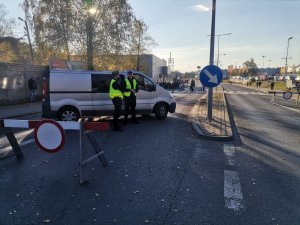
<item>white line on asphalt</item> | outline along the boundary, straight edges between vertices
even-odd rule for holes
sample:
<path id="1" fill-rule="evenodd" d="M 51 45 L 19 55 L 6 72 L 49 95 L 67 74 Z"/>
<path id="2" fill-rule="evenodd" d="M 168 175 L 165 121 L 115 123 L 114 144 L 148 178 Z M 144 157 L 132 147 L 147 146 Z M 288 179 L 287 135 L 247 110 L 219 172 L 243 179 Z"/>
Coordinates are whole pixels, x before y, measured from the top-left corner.
<path id="1" fill-rule="evenodd" d="M 284 106 L 274 102 L 272 102 L 272 104 L 285 108 L 290 110 L 296 112 L 300 113 L 300 110 L 291 108 L 286 106 Z"/>
<path id="2" fill-rule="evenodd" d="M 34 139 L 30 139 L 30 140 L 25 141 L 19 144 L 20 147 L 21 145 L 21 147 L 31 143 L 35 141 Z"/>
<path id="3" fill-rule="evenodd" d="M 224 170 L 224 190 L 225 206 L 229 209 L 236 211 L 238 211 L 244 208 L 244 202 L 240 184 L 239 176 L 238 172 L 234 171 L 232 171 Z"/>
<path id="4" fill-rule="evenodd" d="M 0 148 L 0 151 L 1 153 L 10 151 L 12 150 L 12 146 L 8 143 L 8 146 L 4 147 L 5 148 Z M 29 144 L 33 142 L 35 142 L 35 140 L 33 139 L 29 139 L 29 140 L 19 143 L 19 146 L 22 147 Z"/>
<path id="5" fill-rule="evenodd" d="M 234 166 L 234 158 L 233 158 L 235 153 L 235 149 L 233 145 L 228 144 L 224 144 L 224 153 L 226 157 L 226 161 L 225 164 L 227 165 Z"/>

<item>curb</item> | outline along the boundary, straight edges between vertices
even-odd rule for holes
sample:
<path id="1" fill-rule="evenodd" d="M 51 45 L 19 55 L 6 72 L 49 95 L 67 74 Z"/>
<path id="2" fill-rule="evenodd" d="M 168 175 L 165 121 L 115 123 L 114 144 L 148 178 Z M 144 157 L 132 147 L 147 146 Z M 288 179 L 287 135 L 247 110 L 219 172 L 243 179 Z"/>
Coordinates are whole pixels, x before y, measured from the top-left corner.
<path id="1" fill-rule="evenodd" d="M 228 142 L 233 140 L 233 136 L 232 128 L 229 129 L 231 129 L 231 133 L 232 135 L 211 135 L 205 134 L 201 128 L 195 120 L 190 116 L 189 119 L 191 122 L 193 128 L 201 139 L 203 139 L 213 141 L 219 141 Z M 205 94 L 200 100 L 200 103 L 205 98 Z M 226 107 L 226 111 L 228 115 L 228 107 Z M 227 104 L 226 97 L 224 96 L 226 104 Z M 230 124 L 230 121 L 229 122 Z"/>
<path id="2" fill-rule="evenodd" d="M 233 136 L 232 135 L 230 136 L 224 136 L 208 135 L 204 134 L 203 132 L 196 122 L 192 121 L 192 126 L 197 133 L 200 137 L 201 138 L 206 140 L 215 141 L 219 141 L 228 142 L 233 140 Z"/>

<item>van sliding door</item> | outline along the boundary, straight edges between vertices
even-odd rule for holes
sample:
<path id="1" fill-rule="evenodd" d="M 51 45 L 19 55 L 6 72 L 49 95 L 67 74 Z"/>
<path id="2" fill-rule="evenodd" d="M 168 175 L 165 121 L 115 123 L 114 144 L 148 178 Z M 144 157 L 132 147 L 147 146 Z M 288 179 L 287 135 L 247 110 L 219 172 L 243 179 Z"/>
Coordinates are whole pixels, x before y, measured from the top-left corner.
<path id="1" fill-rule="evenodd" d="M 92 97 L 93 103 L 94 115 L 111 115 L 114 109 L 113 104 L 110 98 L 109 97 L 109 90 L 110 82 L 112 78 L 112 74 L 92 74 Z"/>

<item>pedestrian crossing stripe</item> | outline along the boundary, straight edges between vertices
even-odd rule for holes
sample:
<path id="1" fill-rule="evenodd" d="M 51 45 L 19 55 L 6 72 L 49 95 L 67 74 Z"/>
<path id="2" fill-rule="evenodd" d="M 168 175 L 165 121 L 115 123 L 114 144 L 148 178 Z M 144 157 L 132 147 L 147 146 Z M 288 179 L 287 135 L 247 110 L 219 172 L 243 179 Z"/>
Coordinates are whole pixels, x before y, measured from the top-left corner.
<path id="1" fill-rule="evenodd" d="M 225 89 L 224 93 L 227 94 L 234 94 L 239 95 L 237 94 L 244 95 L 270 95 L 267 93 L 262 92 L 240 91 L 226 91 Z M 198 92 L 182 91 L 177 91 L 173 92 L 170 92 L 174 95 L 175 94 L 185 94 L 189 93 L 194 94 L 192 93 L 196 94 L 195 93 L 197 94 L 200 93 L 201 95 L 201 93 L 205 94 L 207 92 Z"/>
<path id="2" fill-rule="evenodd" d="M 242 91 L 224 91 L 224 93 L 229 94 L 239 94 L 244 95 L 248 94 L 253 95 L 269 95 L 269 94 L 262 92 L 256 92 Z"/>

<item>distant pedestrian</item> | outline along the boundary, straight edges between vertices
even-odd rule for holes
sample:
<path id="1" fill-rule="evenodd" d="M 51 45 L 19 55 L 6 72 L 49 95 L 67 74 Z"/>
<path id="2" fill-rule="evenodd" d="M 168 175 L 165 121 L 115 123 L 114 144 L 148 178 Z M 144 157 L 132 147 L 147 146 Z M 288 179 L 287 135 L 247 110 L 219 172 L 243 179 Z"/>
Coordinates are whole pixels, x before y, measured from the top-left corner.
<path id="1" fill-rule="evenodd" d="M 190 91 L 193 92 L 195 87 L 195 82 L 193 78 L 191 81 L 190 87 Z"/>
<path id="2" fill-rule="evenodd" d="M 274 88 L 274 81 L 272 81 L 270 87 L 271 85 L 271 90 L 275 89 Z"/>
<path id="3" fill-rule="evenodd" d="M 259 88 L 260 88 L 262 83 L 260 80 L 258 84 Z"/>
<path id="4" fill-rule="evenodd" d="M 31 77 L 28 81 L 28 85 L 30 92 L 30 100 L 31 102 L 35 102 L 36 101 L 36 97 L 37 83 L 33 76 L 31 76 Z"/>
<path id="5" fill-rule="evenodd" d="M 113 130 L 116 131 L 122 131 L 121 127 L 119 125 L 119 118 L 121 115 L 121 109 L 123 96 L 122 91 L 122 87 L 121 80 L 119 76 L 119 71 L 114 71 L 112 72 L 113 78 L 110 83 L 109 94 L 110 98 L 111 98 L 114 105 L 114 109 L 113 126 Z"/>

